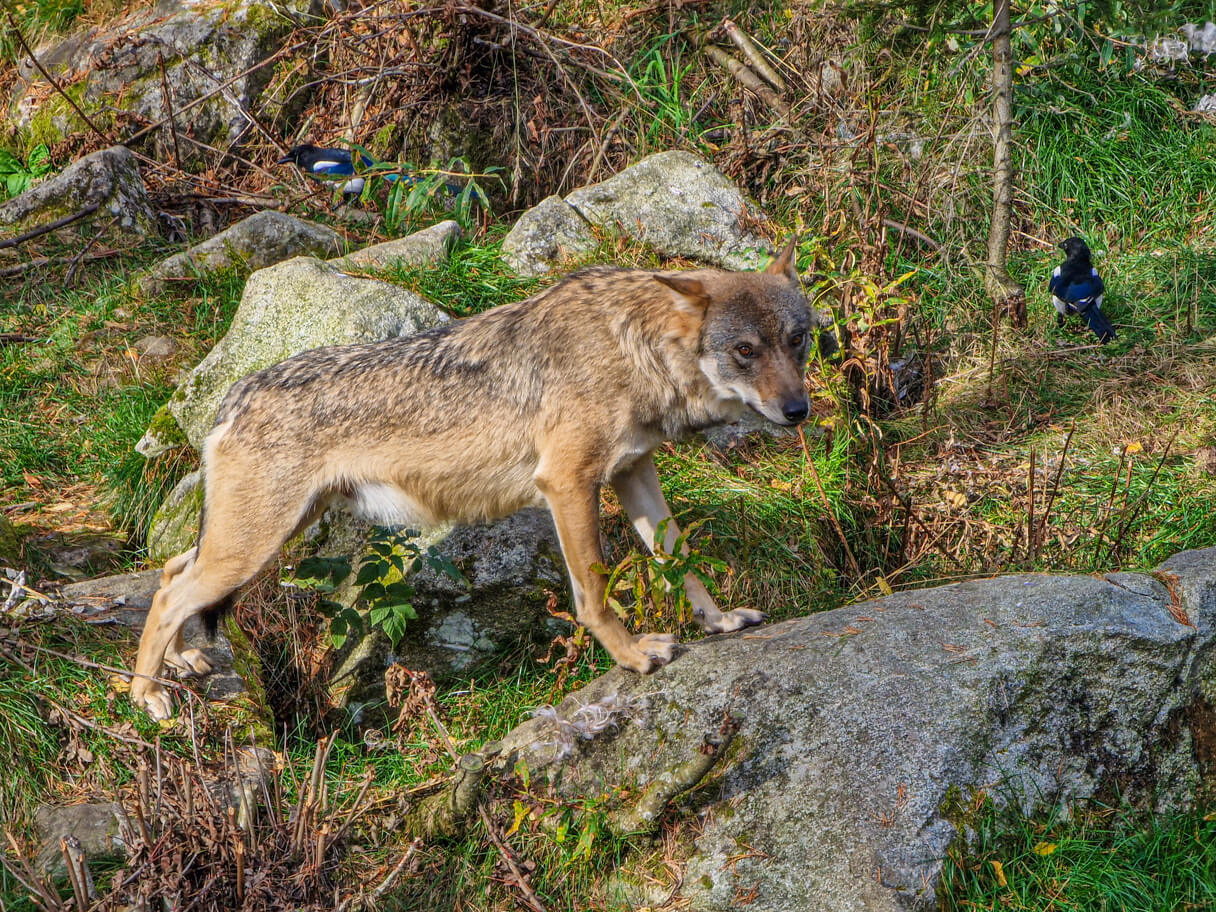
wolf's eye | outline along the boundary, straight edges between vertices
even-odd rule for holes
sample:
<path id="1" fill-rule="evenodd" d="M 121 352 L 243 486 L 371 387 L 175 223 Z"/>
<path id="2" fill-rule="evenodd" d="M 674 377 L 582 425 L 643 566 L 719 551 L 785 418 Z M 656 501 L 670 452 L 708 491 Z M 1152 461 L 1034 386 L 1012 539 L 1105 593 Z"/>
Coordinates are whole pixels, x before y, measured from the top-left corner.
<path id="1" fill-rule="evenodd" d="M 751 358 L 754 354 L 754 350 L 751 345 L 744 343 L 737 346 L 736 350 L 739 355 L 744 358 Z"/>
<path id="2" fill-rule="evenodd" d="M 794 348 L 800 348 L 805 340 L 805 333 L 797 333 L 790 337 L 790 345 Z"/>

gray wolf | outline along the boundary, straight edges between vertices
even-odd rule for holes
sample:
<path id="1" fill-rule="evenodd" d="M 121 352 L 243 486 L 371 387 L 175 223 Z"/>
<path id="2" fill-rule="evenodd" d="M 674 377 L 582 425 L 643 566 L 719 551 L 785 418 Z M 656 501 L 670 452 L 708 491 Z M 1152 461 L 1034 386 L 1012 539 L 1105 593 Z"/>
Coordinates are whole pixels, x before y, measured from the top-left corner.
<path id="1" fill-rule="evenodd" d="M 159 719 L 171 715 L 169 695 L 154 678 L 163 665 L 205 674 L 211 665 L 200 651 L 183 649 L 181 627 L 192 615 L 212 613 L 273 560 L 283 544 L 336 500 L 381 524 L 420 525 L 488 520 L 531 505 L 547 505 L 553 515 L 571 582 L 576 615 L 620 666 L 645 674 L 673 659 L 675 637 L 664 634 L 631 635 L 604 601 L 606 580 L 590 568 L 602 561 L 598 511 L 601 485 L 611 484 L 644 542 L 651 546 L 660 522 L 671 519 L 651 454 L 664 441 L 737 418 L 747 407 L 780 425 L 795 426 L 810 412 L 803 371 L 820 319 L 801 290 L 792 240 L 766 269 L 751 274 L 709 269 L 675 272 L 590 267 L 529 298 L 407 338 L 309 350 L 234 383 L 201 450 L 206 494 L 197 546 L 167 562 L 142 635 L 131 687 L 132 699 Z M 685 580 L 694 615 L 706 632 L 732 631 L 764 620 L 756 609 L 721 611 L 698 578 Z M 680 530 L 668 521 L 665 544 L 671 548 Z"/>
<path id="2" fill-rule="evenodd" d="M 1053 271 L 1049 284 L 1053 305 L 1057 313 L 1057 326 L 1061 328 L 1065 325 L 1065 317 L 1070 314 L 1080 315 L 1103 344 L 1116 338 L 1116 332 L 1102 311 L 1104 284 L 1096 268 L 1092 263 L 1090 249 L 1081 237 L 1070 237 L 1059 245 L 1066 255 L 1065 261 Z"/>

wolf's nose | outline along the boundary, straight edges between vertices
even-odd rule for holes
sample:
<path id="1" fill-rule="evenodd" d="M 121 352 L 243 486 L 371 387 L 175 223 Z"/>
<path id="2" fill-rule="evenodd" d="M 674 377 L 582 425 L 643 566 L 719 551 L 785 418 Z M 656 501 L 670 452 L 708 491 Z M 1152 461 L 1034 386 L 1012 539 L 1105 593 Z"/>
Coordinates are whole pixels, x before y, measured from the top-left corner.
<path id="1" fill-rule="evenodd" d="M 792 423 L 797 423 L 806 418 L 809 413 L 809 406 L 805 401 L 797 403 L 787 404 L 783 407 L 783 414 L 786 419 Z"/>

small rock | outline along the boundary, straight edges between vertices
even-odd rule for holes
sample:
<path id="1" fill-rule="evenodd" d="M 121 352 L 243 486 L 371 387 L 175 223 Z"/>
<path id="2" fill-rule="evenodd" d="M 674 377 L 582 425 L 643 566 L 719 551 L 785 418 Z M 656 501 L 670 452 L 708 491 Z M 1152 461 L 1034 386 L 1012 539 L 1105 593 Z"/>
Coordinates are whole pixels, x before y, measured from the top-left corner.
<path id="1" fill-rule="evenodd" d="M 1205 474 L 1212 475 L 1216 475 L 1216 446 L 1200 447 L 1195 454 L 1195 465 Z"/>
<path id="2" fill-rule="evenodd" d="M 113 230 L 137 236 L 156 235 L 157 223 L 132 151 L 122 146 L 115 146 L 94 153 L 78 160 L 56 175 L 45 180 L 11 200 L 0 204 L 0 235 L 14 235 L 92 206 L 98 207 L 92 214 L 75 222 L 58 232 L 68 244 L 92 237 L 100 227 L 113 222 Z"/>
<path id="3" fill-rule="evenodd" d="M 596 242 L 590 225 L 575 209 L 558 196 L 552 195 L 522 215 L 504 239 L 502 247 L 504 260 L 520 275 L 529 276 L 541 275 L 562 266 L 564 262 L 594 249 Z"/>
<path id="4" fill-rule="evenodd" d="M 35 812 L 35 829 L 38 835 L 40 847 L 35 860 L 37 871 L 55 880 L 67 879 L 67 867 L 61 847 L 61 840 L 73 836 L 80 841 L 81 847 L 90 862 L 122 861 L 127 856 L 127 847 L 121 836 L 120 817 L 121 807 L 113 801 L 62 806 L 44 805 Z"/>
<path id="5" fill-rule="evenodd" d="M 383 268 L 391 266 L 412 267 L 432 265 L 446 260 L 453 246 L 461 236 L 459 224 L 452 220 L 446 220 L 405 237 L 366 247 L 330 262 L 339 268 L 366 267 Z"/>
<path id="6" fill-rule="evenodd" d="M 179 349 L 178 343 L 169 336 L 146 336 L 136 341 L 132 347 L 145 359 L 156 360 L 162 360 L 172 357 Z"/>
<path id="7" fill-rule="evenodd" d="M 138 280 L 137 285 L 141 294 L 150 295 L 160 292 L 169 281 L 194 278 L 201 273 L 212 272 L 239 265 L 255 270 L 270 266 L 292 257 L 304 255 L 327 257 L 341 252 L 344 243 L 342 237 L 330 228 L 302 220 L 280 212 L 269 210 L 252 215 L 205 241 L 160 262 Z"/>

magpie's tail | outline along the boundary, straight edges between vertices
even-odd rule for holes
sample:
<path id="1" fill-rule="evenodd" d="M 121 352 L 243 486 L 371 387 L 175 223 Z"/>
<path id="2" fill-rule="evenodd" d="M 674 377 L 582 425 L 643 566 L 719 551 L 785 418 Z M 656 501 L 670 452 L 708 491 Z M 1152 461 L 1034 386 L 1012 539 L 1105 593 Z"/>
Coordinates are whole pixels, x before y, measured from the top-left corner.
<path id="1" fill-rule="evenodd" d="M 1095 305 L 1087 309 L 1083 314 L 1089 327 L 1097 336 L 1101 343 L 1106 343 L 1116 338 L 1116 332 L 1099 307 Z"/>

